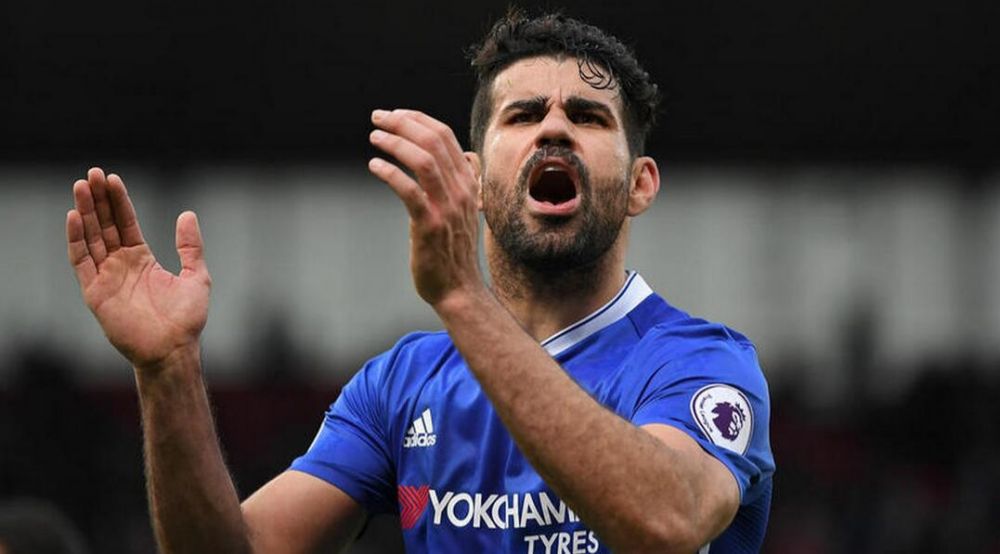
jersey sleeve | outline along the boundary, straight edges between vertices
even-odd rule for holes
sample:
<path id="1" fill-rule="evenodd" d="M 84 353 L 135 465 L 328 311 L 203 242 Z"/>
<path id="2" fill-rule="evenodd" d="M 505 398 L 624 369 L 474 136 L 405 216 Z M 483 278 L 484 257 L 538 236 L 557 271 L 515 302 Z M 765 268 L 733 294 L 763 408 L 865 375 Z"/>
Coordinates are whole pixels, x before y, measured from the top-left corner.
<path id="1" fill-rule="evenodd" d="M 769 425 L 770 405 L 767 385 L 751 344 L 734 340 L 723 331 L 703 336 L 693 342 L 696 346 L 677 351 L 655 345 L 637 360 L 639 364 L 655 369 L 636 396 L 630 420 L 637 426 L 658 423 L 672 426 L 686 432 L 707 452 L 721 462 L 732 472 L 739 486 L 742 505 L 752 502 L 765 487 L 757 486 L 769 479 L 775 469 L 769 441 Z M 667 344 L 680 342 L 666 339 Z M 689 339 L 683 344 L 693 344 Z"/>
<path id="2" fill-rule="evenodd" d="M 383 355 L 372 360 L 343 388 L 340 395 L 328 410 L 318 434 L 305 454 L 293 461 L 291 469 L 307 473 L 329 482 L 343 491 L 365 508 L 369 515 L 394 511 L 395 507 L 395 485 L 394 468 L 387 439 L 387 426 L 383 403 L 378 393 L 380 378 L 390 357 Z"/>

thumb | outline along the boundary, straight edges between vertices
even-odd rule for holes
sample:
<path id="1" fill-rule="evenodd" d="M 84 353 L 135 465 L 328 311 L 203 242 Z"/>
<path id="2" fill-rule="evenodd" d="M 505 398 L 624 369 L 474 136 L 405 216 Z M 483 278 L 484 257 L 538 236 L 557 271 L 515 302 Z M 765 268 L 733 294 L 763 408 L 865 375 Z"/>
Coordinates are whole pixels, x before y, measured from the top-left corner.
<path id="1" fill-rule="evenodd" d="M 193 211 L 185 211 L 177 218 L 175 242 L 182 268 L 181 275 L 186 273 L 207 274 L 207 269 L 204 258 L 203 242 L 197 217 Z"/>

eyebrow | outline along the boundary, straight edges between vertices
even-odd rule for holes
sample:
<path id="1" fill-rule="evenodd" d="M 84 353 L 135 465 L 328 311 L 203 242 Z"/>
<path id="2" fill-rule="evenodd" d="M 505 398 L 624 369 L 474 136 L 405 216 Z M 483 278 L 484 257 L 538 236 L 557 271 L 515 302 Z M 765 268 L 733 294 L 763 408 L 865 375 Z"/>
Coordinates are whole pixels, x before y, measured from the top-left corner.
<path id="1" fill-rule="evenodd" d="M 565 102 L 565 108 L 567 112 L 575 113 L 586 112 L 597 112 L 608 118 L 612 121 L 617 121 L 613 110 L 605 103 L 577 96 L 569 96 Z M 547 109 L 550 98 L 546 96 L 539 95 L 532 98 L 517 100 L 511 102 L 502 108 L 501 113 L 507 113 L 518 110 L 535 113 L 544 113 Z"/>
<path id="2" fill-rule="evenodd" d="M 570 96 L 565 102 L 567 112 L 597 112 L 603 115 L 611 121 L 617 121 L 613 110 L 605 103 L 576 96 Z"/>
<path id="3" fill-rule="evenodd" d="M 540 95 L 527 99 L 517 100 L 510 103 L 503 107 L 500 113 L 507 113 L 513 111 L 520 110 L 528 112 L 545 112 L 549 101 L 549 97 Z"/>

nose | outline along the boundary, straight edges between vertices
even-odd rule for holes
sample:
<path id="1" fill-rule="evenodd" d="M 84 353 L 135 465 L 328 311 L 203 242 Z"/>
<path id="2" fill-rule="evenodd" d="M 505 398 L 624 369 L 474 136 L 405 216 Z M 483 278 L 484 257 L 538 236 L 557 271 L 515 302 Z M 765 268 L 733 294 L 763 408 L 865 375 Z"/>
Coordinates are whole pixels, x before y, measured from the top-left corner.
<path id="1" fill-rule="evenodd" d="M 547 146 L 560 146 L 569 148 L 573 147 L 575 143 L 573 127 L 563 111 L 555 107 L 549 110 L 539 125 L 535 143 L 536 148 Z"/>

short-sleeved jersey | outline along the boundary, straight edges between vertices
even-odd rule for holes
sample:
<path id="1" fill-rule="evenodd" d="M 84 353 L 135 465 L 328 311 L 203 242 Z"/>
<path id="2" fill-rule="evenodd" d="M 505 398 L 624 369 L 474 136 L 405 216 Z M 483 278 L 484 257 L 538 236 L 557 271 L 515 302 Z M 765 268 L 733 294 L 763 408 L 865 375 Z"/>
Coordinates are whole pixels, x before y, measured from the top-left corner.
<path id="1" fill-rule="evenodd" d="M 371 513 L 398 512 L 408 553 L 487 552 L 566 554 L 609 552 L 608 548 L 546 484 L 521 453 L 446 332 L 408 334 L 389 351 L 371 360 L 345 387 L 327 414 L 315 441 L 290 468 L 314 475 L 340 488 Z M 774 464 L 768 440 L 769 402 L 767 386 L 750 341 L 724 326 L 694 318 L 664 302 L 635 272 L 630 272 L 622 289 L 607 305 L 541 344 L 575 381 L 608 409 L 637 426 L 658 423 L 680 428 L 733 473 L 739 488 L 742 502 L 731 526 L 700 551 L 713 554 L 757 552 L 761 546 L 769 512 Z"/>

